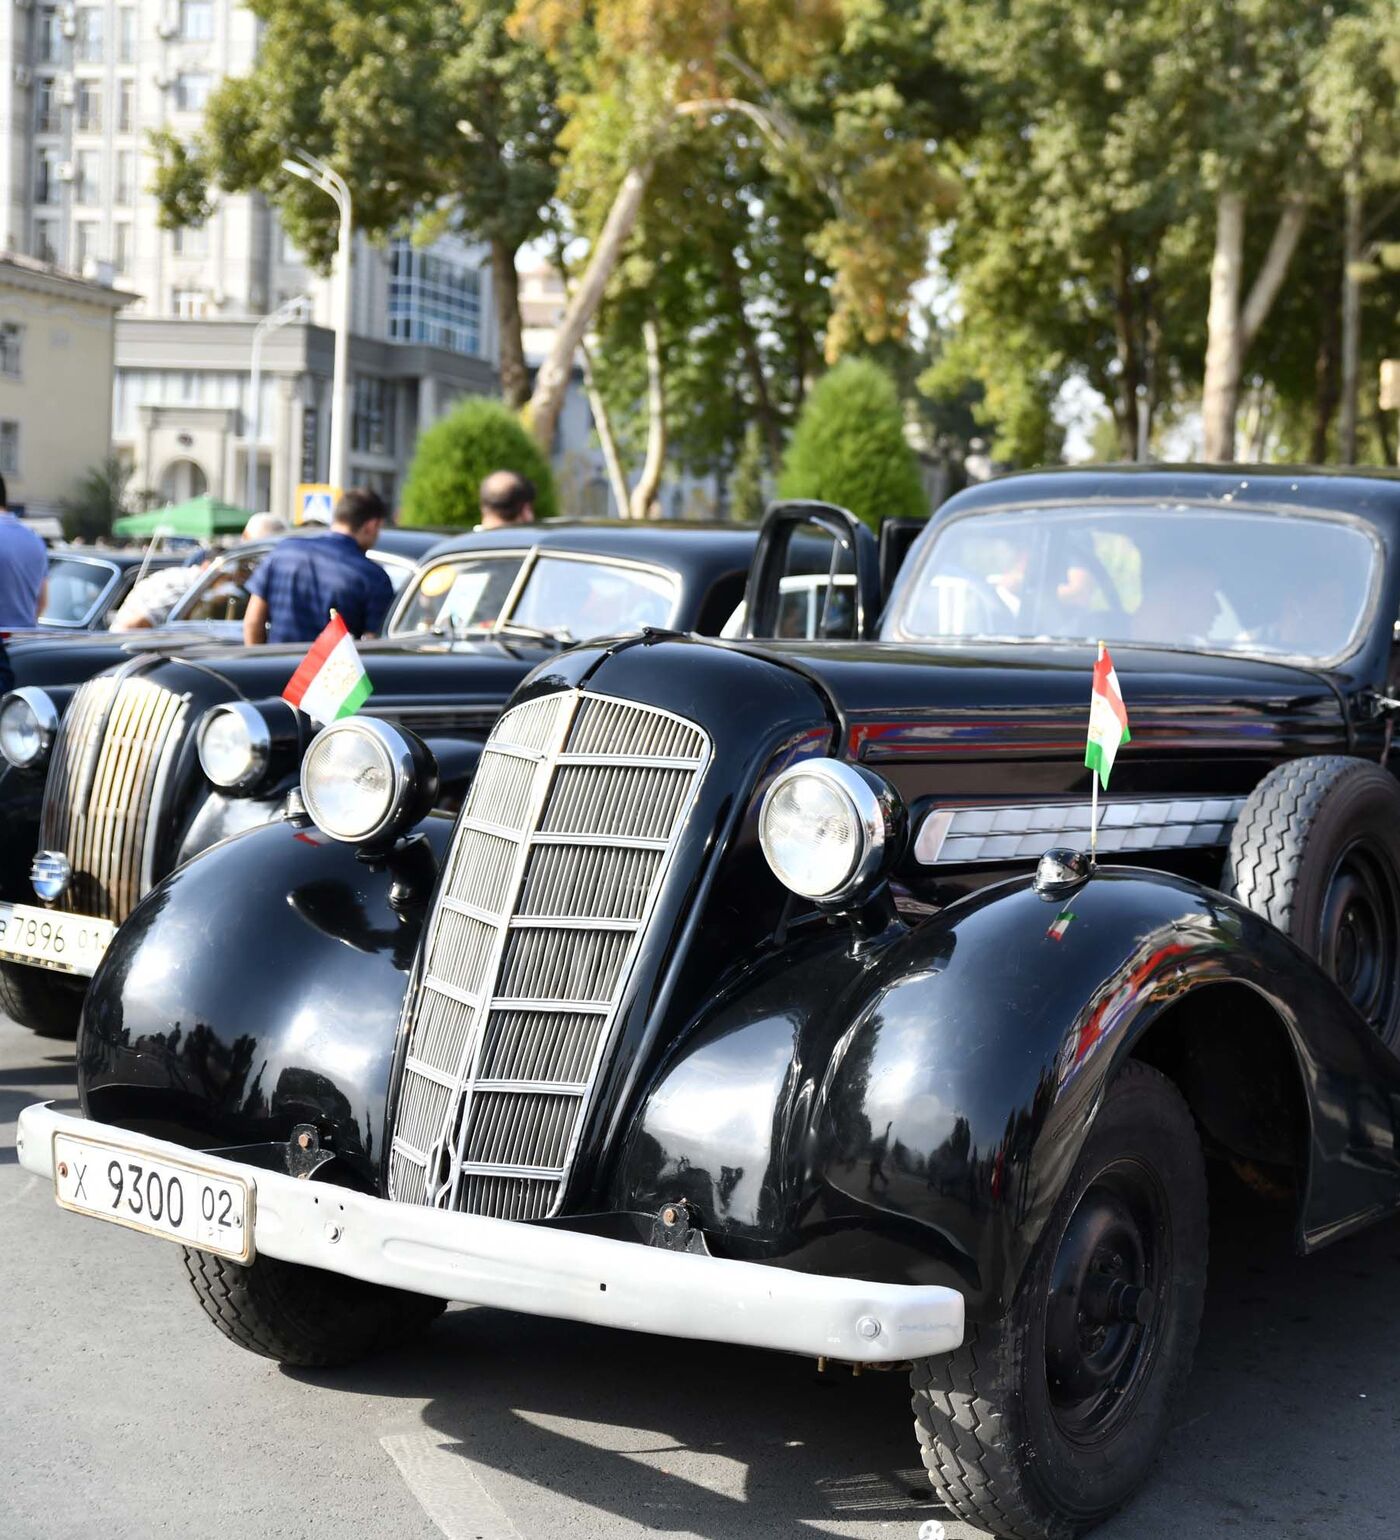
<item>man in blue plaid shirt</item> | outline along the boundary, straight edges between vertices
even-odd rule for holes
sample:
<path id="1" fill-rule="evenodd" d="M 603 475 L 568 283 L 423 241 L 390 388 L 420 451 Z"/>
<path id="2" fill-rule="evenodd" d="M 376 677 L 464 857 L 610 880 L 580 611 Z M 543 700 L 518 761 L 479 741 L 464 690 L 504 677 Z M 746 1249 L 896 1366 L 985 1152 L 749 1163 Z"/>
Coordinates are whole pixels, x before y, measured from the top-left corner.
<path id="1" fill-rule="evenodd" d="M 388 575 L 365 554 L 376 544 L 389 512 L 379 495 L 367 489 L 349 489 L 337 503 L 329 532 L 317 537 L 284 539 L 256 570 L 248 583 L 249 601 L 244 620 L 244 640 L 247 645 L 270 643 L 311 643 L 321 634 L 335 609 L 354 638 L 372 636 L 380 631 L 394 592 Z"/>

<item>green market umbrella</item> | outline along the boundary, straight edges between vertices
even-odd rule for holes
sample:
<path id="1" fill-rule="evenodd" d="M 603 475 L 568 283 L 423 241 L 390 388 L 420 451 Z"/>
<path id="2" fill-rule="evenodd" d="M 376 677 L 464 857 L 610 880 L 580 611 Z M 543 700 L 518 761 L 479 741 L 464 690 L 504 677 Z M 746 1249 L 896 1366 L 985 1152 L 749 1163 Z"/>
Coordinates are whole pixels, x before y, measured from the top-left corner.
<path id="1" fill-rule="evenodd" d="M 249 517 L 247 511 L 220 501 L 207 494 L 188 501 L 139 514 L 125 516 L 113 521 L 113 534 L 126 538 L 144 538 L 159 534 L 183 536 L 206 540 L 220 534 L 241 533 Z"/>

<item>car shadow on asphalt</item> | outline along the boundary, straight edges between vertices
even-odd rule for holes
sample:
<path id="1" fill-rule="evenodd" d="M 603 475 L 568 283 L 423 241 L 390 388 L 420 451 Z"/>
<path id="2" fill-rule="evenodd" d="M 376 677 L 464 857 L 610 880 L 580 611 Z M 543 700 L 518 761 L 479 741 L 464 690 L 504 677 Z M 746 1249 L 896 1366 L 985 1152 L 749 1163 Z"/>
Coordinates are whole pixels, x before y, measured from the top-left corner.
<path id="1" fill-rule="evenodd" d="M 659 1531 L 680 1530 L 715 1539 L 806 1534 L 852 1522 L 917 1523 L 945 1515 L 921 1480 L 903 1373 L 817 1373 L 811 1361 L 718 1346 L 659 1339 L 481 1309 L 454 1309 L 413 1349 L 336 1374 L 296 1375 L 329 1388 L 388 1398 L 426 1399 L 423 1423 L 491 1479 L 491 1472 L 555 1489 L 600 1512 Z M 1182 1534 L 1228 1533 L 1237 1540 L 1331 1531 L 1342 1520 L 1350 1540 L 1393 1535 L 1400 1488 L 1392 1453 L 1400 1402 L 1388 1365 L 1400 1360 L 1400 1313 L 1394 1310 L 1400 1228 L 1389 1222 L 1306 1260 L 1292 1255 L 1290 1213 L 1230 1195 L 1216 1198 L 1210 1288 L 1196 1365 L 1181 1411 L 1150 1484 L 1131 1506 L 1099 1531 L 1104 1540 L 1179 1540 Z M 743 1468 L 718 1491 L 689 1478 L 683 1467 L 703 1469 L 707 1453 Z"/>

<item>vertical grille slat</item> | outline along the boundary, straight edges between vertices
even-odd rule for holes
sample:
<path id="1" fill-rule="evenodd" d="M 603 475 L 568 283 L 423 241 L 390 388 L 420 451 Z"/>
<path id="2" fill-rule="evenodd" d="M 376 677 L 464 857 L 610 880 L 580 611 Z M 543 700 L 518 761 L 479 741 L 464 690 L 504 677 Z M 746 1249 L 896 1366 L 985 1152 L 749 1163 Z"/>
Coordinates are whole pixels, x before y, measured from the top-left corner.
<path id="1" fill-rule="evenodd" d="M 488 741 L 459 823 L 424 942 L 424 976 L 407 1006 L 407 1046 L 391 1132 L 389 1191 L 393 1199 L 518 1220 L 542 1219 L 557 1212 L 607 1043 L 675 847 L 711 753 L 707 735 L 687 720 L 632 702 L 567 690 L 516 706 L 501 718 Z"/>
<path id="2" fill-rule="evenodd" d="M 159 791 L 180 744 L 188 707 L 185 698 L 130 672 L 128 668 L 91 679 L 78 688 L 60 725 L 45 790 L 40 823 L 40 848 L 62 851 L 73 865 L 73 881 L 57 904 L 61 909 L 122 922 L 137 904 L 151 880 L 154 848 L 160 825 Z"/>

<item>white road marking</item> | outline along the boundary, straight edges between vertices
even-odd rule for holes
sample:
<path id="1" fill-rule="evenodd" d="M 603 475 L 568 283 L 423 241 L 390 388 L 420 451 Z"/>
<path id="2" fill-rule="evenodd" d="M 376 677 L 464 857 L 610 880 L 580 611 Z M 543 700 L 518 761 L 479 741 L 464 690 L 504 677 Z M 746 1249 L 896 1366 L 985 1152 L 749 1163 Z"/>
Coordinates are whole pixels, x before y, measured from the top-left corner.
<path id="1" fill-rule="evenodd" d="M 447 1540 L 524 1540 L 518 1529 L 474 1473 L 467 1457 L 440 1433 L 424 1432 L 384 1436 L 379 1441 L 396 1465 L 410 1491 Z"/>

